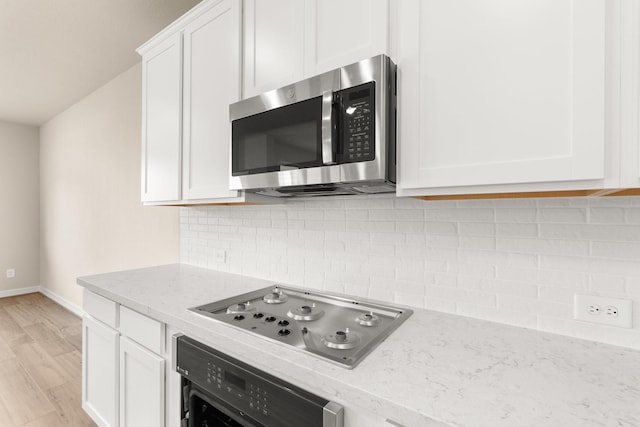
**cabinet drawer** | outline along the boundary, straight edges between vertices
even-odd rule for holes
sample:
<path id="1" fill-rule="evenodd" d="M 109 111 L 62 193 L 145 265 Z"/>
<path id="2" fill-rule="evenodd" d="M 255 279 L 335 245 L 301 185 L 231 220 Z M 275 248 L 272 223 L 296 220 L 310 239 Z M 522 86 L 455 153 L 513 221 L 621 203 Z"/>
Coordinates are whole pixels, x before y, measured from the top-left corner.
<path id="1" fill-rule="evenodd" d="M 117 315 L 118 311 L 117 308 L 118 304 L 115 302 L 89 291 L 85 287 L 83 295 L 83 310 L 88 314 L 113 328 L 117 328 Z"/>
<path id="2" fill-rule="evenodd" d="M 125 307 L 121 305 L 120 310 L 120 325 L 119 329 L 122 335 L 126 336 L 158 354 L 162 354 L 164 349 L 164 324 Z"/>

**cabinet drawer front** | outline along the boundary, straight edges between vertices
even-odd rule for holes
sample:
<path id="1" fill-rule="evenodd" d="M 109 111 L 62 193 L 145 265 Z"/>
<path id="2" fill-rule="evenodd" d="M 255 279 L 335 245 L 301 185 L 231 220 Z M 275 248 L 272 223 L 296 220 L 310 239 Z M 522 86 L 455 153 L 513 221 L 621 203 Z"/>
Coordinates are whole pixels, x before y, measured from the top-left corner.
<path id="1" fill-rule="evenodd" d="M 122 306 L 120 308 L 120 329 L 121 334 L 128 337 L 149 349 L 158 354 L 162 354 L 164 349 L 164 324 L 127 308 Z"/>
<path id="2" fill-rule="evenodd" d="M 118 304 L 115 302 L 84 289 L 83 298 L 83 310 L 88 314 L 113 328 L 117 328 L 117 315 L 118 311 L 117 308 Z"/>

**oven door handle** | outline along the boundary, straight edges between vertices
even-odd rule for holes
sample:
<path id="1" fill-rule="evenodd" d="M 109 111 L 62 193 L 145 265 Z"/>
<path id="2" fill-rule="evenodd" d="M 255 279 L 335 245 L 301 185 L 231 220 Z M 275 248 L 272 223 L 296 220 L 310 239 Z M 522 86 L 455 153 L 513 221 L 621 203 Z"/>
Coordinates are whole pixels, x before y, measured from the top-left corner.
<path id="1" fill-rule="evenodd" d="M 329 90 L 323 92 L 322 99 L 322 112 L 321 135 L 322 140 L 321 145 L 323 165 L 331 165 L 336 163 L 335 146 L 336 139 L 334 122 L 336 119 L 336 114 L 334 114 L 334 95 L 333 91 Z"/>

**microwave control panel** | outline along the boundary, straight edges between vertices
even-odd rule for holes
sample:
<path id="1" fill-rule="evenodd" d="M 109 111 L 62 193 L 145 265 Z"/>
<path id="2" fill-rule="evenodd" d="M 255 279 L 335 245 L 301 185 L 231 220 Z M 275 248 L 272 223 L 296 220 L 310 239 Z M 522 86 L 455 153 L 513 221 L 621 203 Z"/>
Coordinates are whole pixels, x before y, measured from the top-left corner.
<path id="1" fill-rule="evenodd" d="M 340 91 L 343 121 L 342 132 L 342 163 L 370 161 L 375 159 L 375 81 Z"/>

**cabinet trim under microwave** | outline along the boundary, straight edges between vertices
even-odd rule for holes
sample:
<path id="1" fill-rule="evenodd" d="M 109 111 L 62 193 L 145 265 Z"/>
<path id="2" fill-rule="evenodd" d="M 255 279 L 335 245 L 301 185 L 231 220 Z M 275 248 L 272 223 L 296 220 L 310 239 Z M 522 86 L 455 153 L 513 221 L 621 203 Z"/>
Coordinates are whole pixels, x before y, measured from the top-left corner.
<path id="1" fill-rule="evenodd" d="M 395 191 L 396 169 L 396 66 L 386 55 L 379 55 L 230 105 L 230 117 L 232 130 L 231 145 L 231 167 L 230 188 L 274 196 L 302 196 L 382 193 Z"/>

